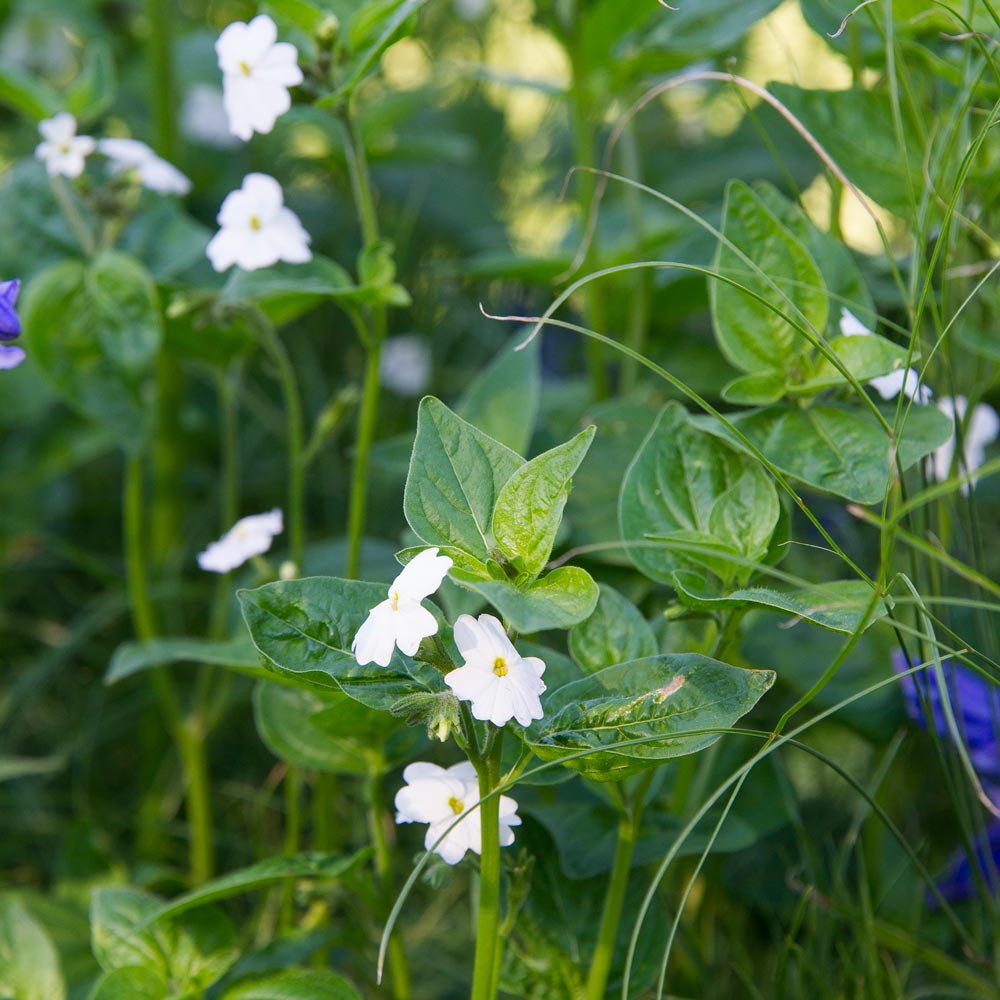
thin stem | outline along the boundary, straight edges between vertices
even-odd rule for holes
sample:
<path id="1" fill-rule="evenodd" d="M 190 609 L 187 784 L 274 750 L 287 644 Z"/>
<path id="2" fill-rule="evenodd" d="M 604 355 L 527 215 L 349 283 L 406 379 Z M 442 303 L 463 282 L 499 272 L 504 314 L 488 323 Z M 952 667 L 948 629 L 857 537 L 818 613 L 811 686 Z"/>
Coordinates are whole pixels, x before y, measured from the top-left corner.
<path id="1" fill-rule="evenodd" d="M 235 362 L 225 376 L 220 375 L 217 380 L 220 410 L 221 436 L 220 446 L 221 524 L 222 530 L 228 530 L 239 517 L 240 478 L 238 406 L 238 396 L 242 362 Z M 231 574 L 221 574 L 217 580 L 210 622 L 210 631 L 213 638 L 221 639 L 227 630 L 227 615 L 232 593 Z"/>
<path id="2" fill-rule="evenodd" d="M 284 781 L 284 804 L 285 808 L 284 825 L 283 850 L 286 855 L 291 855 L 299 851 L 301 836 L 301 805 L 302 775 L 300 769 L 290 764 L 286 771 Z M 295 878 L 289 878 L 283 882 L 281 892 L 281 908 L 279 922 L 281 928 L 287 931 L 292 928 L 294 913 L 294 898 Z"/>
<path id="3" fill-rule="evenodd" d="M 190 879 L 192 886 L 196 887 L 211 879 L 214 873 L 214 843 L 208 763 L 205 747 L 206 734 L 200 714 L 192 714 L 182 722 L 176 737 L 185 783 L 185 800 L 190 839 Z"/>
<path id="4" fill-rule="evenodd" d="M 385 913 L 391 908 L 392 893 L 391 888 L 391 855 L 385 830 L 383 796 L 383 761 L 379 758 L 372 760 L 366 786 L 369 830 L 374 849 L 375 863 L 380 895 Z M 393 996 L 397 1000 L 409 1000 L 412 994 L 408 966 L 402 942 L 398 934 L 394 934 L 389 940 L 389 963 Z"/>
<path id="5" fill-rule="evenodd" d="M 146 0 L 146 10 L 149 26 L 148 58 L 151 75 L 151 98 L 155 148 L 160 155 L 169 160 L 174 158 L 176 150 L 175 95 L 177 91 L 174 78 L 173 50 L 174 36 L 174 13 L 172 0 Z"/>
<path id="6" fill-rule="evenodd" d="M 348 551 L 345 575 L 348 579 L 356 578 L 359 570 L 361 545 L 364 532 L 367 509 L 367 470 L 377 424 L 380 392 L 379 373 L 381 349 L 381 341 L 376 341 L 366 347 L 366 365 L 363 394 L 357 434 L 354 467 L 351 486 L 348 531 Z"/>
<path id="7" fill-rule="evenodd" d="M 500 890 L 499 795 L 489 795 L 498 786 L 503 737 L 502 728 L 491 745 L 488 755 L 477 770 L 479 779 L 481 836 L 480 885 L 473 980 L 471 1000 L 495 1000 L 496 994 L 494 971 L 499 961 L 498 951 Z"/>
<path id="8" fill-rule="evenodd" d="M 52 191 L 77 241 L 87 257 L 92 257 L 96 251 L 96 243 L 91 231 L 79 210 L 63 177 L 56 175 L 50 177 Z"/>

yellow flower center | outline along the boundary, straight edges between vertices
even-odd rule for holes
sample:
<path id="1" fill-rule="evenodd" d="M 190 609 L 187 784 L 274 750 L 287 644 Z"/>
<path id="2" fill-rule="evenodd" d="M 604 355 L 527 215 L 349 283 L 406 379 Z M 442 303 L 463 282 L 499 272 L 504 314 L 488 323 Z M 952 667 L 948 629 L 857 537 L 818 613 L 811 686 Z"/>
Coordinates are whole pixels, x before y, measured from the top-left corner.
<path id="1" fill-rule="evenodd" d="M 391 595 L 391 606 L 393 611 L 399 611 L 398 603 L 399 605 L 400 596 L 398 592 L 394 590 Z"/>
<path id="2" fill-rule="evenodd" d="M 239 63 L 239 69 L 244 75 L 249 77 L 251 74 L 251 68 L 246 61 L 241 60 Z"/>
<path id="3" fill-rule="evenodd" d="M 493 671 L 497 677 L 503 677 L 507 675 L 508 669 L 505 659 L 502 657 L 497 657 L 494 662 Z"/>
<path id="4" fill-rule="evenodd" d="M 257 215 L 252 215 L 250 218 L 250 227 L 252 230 L 259 231 L 262 227 L 261 221 Z"/>
<path id="5" fill-rule="evenodd" d="M 464 803 L 456 797 L 453 796 L 449 798 L 448 803 L 449 806 L 456 816 L 460 814 L 464 811 Z"/>
<path id="6" fill-rule="evenodd" d="M 64 141 L 59 144 L 59 152 L 64 155 L 70 154 L 71 150 L 71 145 L 69 141 Z"/>

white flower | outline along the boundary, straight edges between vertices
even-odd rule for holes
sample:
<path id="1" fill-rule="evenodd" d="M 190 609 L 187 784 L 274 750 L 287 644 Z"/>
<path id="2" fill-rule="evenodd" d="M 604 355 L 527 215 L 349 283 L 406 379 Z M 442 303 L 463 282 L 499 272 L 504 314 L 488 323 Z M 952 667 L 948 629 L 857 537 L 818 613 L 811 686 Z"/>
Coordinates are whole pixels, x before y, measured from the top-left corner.
<path id="1" fill-rule="evenodd" d="M 449 865 L 458 864 L 468 850 L 481 854 L 481 824 L 478 802 L 480 797 L 477 776 L 471 763 L 464 762 L 445 769 L 432 763 L 417 762 L 407 766 L 402 775 L 407 784 L 395 795 L 396 823 L 429 823 L 424 842 L 426 850 L 434 849 Z M 499 804 L 500 820 L 500 846 L 509 846 L 514 840 L 513 826 L 520 825 L 521 819 L 517 815 L 517 803 L 508 796 L 501 795 Z M 462 817 L 452 829 L 448 829 L 458 816 Z M 443 834 L 445 839 L 434 846 Z"/>
<path id="2" fill-rule="evenodd" d="M 259 15 L 247 23 L 235 22 L 224 28 L 215 45 L 219 66 L 223 73 L 223 101 L 231 132 L 242 140 L 249 140 L 254 132 L 269 133 L 278 117 L 290 109 L 291 101 L 288 88 L 303 83 L 303 74 L 297 63 L 298 54 L 294 44 L 276 41 L 277 29 L 275 22 L 268 15 Z"/>
<path id="3" fill-rule="evenodd" d="M 953 399 L 944 396 L 938 403 L 938 409 L 955 424 L 961 423 L 964 428 L 963 440 L 964 454 L 959 468 L 960 473 L 971 474 L 985 462 L 985 448 L 1000 435 L 1000 418 L 995 410 L 987 404 L 976 404 L 966 421 L 968 402 L 964 396 L 957 396 Z M 937 481 L 946 481 L 950 476 L 956 448 L 956 436 L 954 432 L 949 440 L 934 452 L 931 461 L 931 473 Z M 969 494 L 969 483 L 963 483 L 960 490 L 964 496 Z"/>
<path id="4" fill-rule="evenodd" d="M 239 146 L 239 140 L 229 132 L 229 120 L 225 110 L 222 90 L 214 86 L 202 83 L 191 86 L 185 93 L 180 114 L 182 130 L 186 137 L 195 142 L 221 149 L 230 149 Z"/>
<path id="5" fill-rule="evenodd" d="M 134 170 L 141 184 L 148 189 L 164 194 L 186 195 L 191 190 L 191 182 L 182 172 L 165 160 L 161 158 L 145 143 L 131 138 L 106 138 L 98 141 L 98 151 L 110 159 L 113 173 L 122 173 L 130 170 Z"/>
<path id="6" fill-rule="evenodd" d="M 282 189 L 276 180 L 268 175 L 252 173 L 245 177 L 241 189 L 227 195 L 216 218 L 221 228 L 208 244 L 206 251 L 215 271 L 224 271 L 234 264 L 247 271 L 268 267 L 278 262 L 303 263 L 311 260 L 310 237 L 295 214 L 284 206 Z"/>
<path id="7" fill-rule="evenodd" d="M 933 394 L 929 387 L 920 383 L 918 370 L 912 368 L 898 369 L 885 375 L 871 379 L 867 384 L 873 388 L 883 400 L 893 399 L 901 392 L 908 398 L 922 404 L 928 404 Z M 841 310 L 840 329 L 841 335 L 846 337 L 863 336 L 870 336 L 872 332 L 845 306 Z"/>
<path id="8" fill-rule="evenodd" d="M 96 143 L 93 137 L 76 135 L 77 123 L 75 117 L 68 112 L 60 112 L 51 118 L 41 121 L 38 127 L 43 141 L 36 146 L 35 157 L 45 162 L 48 175 L 60 175 L 70 178 L 76 178 L 83 172 L 86 158 L 96 149 Z"/>
<path id="9" fill-rule="evenodd" d="M 417 334 L 407 334 L 387 338 L 383 343 L 380 358 L 379 378 L 382 384 L 403 397 L 415 397 L 421 395 L 429 383 L 431 372 L 431 350 L 427 339 Z"/>
<path id="10" fill-rule="evenodd" d="M 197 557 L 200 568 L 210 572 L 226 573 L 240 566 L 250 558 L 268 552 L 274 537 L 283 532 L 283 521 L 281 509 L 275 508 L 269 512 L 242 518 L 219 540 L 211 544 Z"/>
<path id="11" fill-rule="evenodd" d="M 453 563 L 449 557 L 439 555 L 436 547 L 423 550 L 407 564 L 388 589 L 388 598 L 373 608 L 353 639 L 352 649 L 360 665 L 372 662 L 384 667 L 389 665 L 395 647 L 405 654 L 411 656 L 416 653 L 421 641 L 437 632 L 438 624 L 432 613 L 421 605 L 421 601 L 436 591 Z"/>
<path id="12" fill-rule="evenodd" d="M 454 627 L 454 639 L 466 662 L 463 666 L 447 674 L 444 679 L 459 699 L 471 702 L 472 715 L 477 719 L 489 721 L 498 726 L 504 726 L 512 717 L 524 727 L 543 716 L 539 695 L 547 689 L 540 677 L 546 668 L 544 662 L 536 657 L 521 657 L 509 640 L 500 621 L 485 613 L 477 620 L 468 614 L 460 616 Z"/>

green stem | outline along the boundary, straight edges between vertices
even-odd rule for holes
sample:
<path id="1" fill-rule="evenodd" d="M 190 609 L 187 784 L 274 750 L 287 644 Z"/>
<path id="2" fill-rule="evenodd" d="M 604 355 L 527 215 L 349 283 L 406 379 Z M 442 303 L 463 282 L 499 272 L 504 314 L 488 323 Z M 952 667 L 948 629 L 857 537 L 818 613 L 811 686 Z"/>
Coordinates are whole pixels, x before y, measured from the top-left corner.
<path id="1" fill-rule="evenodd" d="M 304 424 L 302 406 L 294 370 L 287 352 L 280 338 L 269 321 L 260 316 L 259 325 L 263 335 L 263 343 L 277 366 L 286 414 L 289 470 L 288 495 L 288 525 L 290 554 L 300 576 L 303 572 L 305 525 L 304 484 L 303 454 L 304 450 Z"/>
<path id="2" fill-rule="evenodd" d="M 638 817 L 629 811 L 620 815 L 616 848 L 612 870 L 586 986 L 585 1000 L 604 1000 L 606 988 L 625 899 L 637 835 Z"/>
<path id="3" fill-rule="evenodd" d="M 191 714 L 181 725 L 176 738 L 184 776 L 186 809 L 190 836 L 190 865 L 192 886 L 196 887 L 210 880 L 214 873 L 214 845 L 209 772 L 205 746 L 206 734 L 200 714 Z"/>
<path id="4" fill-rule="evenodd" d="M 176 149 L 175 104 L 176 87 L 173 61 L 174 19 L 173 0 L 146 0 L 146 11 L 149 24 L 149 40 L 147 57 L 151 74 L 152 117 L 154 128 L 154 143 L 157 153 L 169 160 L 173 160 Z"/>
<path id="5" fill-rule="evenodd" d="M 53 175 L 50 179 L 53 193 L 82 250 L 87 257 L 92 257 L 96 251 L 96 242 L 87 224 L 79 210 L 63 177 L 58 175 Z"/>
<path id="6" fill-rule="evenodd" d="M 389 913 L 392 904 L 391 885 L 391 856 L 385 830 L 383 799 L 383 772 L 384 762 L 379 758 L 372 761 L 367 783 L 368 823 L 375 854 L 375 864 L 380 893 L 385 913 Z M 408 965 L 402 943 L 398 934 L 393 934 L 389 941 L 388 954 L 393 996 L 397 1000 L 409 1000 L 412 994 L 409 978 Z"/>
<path id="7" fill-rule="evenodd" d="M 495 970 L 501 960 L 498 951 L 500 918 L 500 870 L 499 815 L 500 795 L 490 795 L 499 782 L 503 734 L 502 728 L 493 741 L 485 758 L 477 769 L 479 779 L 481 835 L 480 881 L 475 954 L 471 1000 L 495 1000 L 496 990 Z"/>
<path id="8" fill-rule="evenodd" d="M 284 826 L 283 850 L 286 855 L 293 855 L 299 850 L 301 835 L 301 799 L 302 779 L 301 770 L 290 764 L 285 772 L 284 787 L 285 821 Z M 295 878 L 289 878 L 282 883 L 279 925 L 285 931 L 290 930 L 293 924 Z"/>
<path id="9" fill-rule="evenodd" d="M 233 526 L 239 515 L 240 472 L 239 451 L 238 396 L 242 362 L 235 362 L 226 375 L 218 376 L 218 389 L 221 430 L 221 467 L 220 474 L 222 499 L 221 508 L 221 527 L 224 532 Z M 213 638 L 222 639 L 227 629 L 227 618 L 232 592 L 231 574 L 221 574 L 217 580 L 210 621 L 210 633 Z"/>
<path id="10" fill-rule="evenodd" d="M 379 374 L 381 342 L 377 341 L 367 346 L 365 376 L 362 403 L 359 420 L 350 498 L 348 530 L 348 552 L 345 574 L 348 579 L 356 578 L 359 570 L 361 546 L 365 525 L 367 501 L 367 475 L 370 453 L 374 440 L 377 422 L 380 391 Z"/>

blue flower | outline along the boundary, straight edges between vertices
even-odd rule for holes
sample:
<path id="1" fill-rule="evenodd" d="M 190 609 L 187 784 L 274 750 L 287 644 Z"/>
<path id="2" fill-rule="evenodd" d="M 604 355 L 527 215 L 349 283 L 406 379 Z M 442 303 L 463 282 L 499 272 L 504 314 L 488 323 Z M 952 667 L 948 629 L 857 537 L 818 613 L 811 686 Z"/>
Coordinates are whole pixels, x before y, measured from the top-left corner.
<path id="1" fill-rule="evenodd" d="M 20 288 L 20 279 L 0 282 L 0 370 L 7 370 L 17 367 L 25 358 L 25 352 L 19 346 L 2 343 L 18 338 L 22 331 L 20 319 L 15 308 Z"/>

